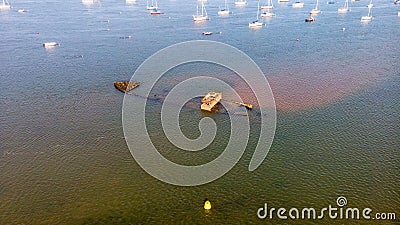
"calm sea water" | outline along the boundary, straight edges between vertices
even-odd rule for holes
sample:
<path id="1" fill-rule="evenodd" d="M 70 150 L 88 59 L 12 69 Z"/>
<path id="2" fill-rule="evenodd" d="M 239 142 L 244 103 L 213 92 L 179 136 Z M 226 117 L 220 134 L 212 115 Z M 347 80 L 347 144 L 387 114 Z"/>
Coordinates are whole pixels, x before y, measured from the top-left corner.
<path id="1" fill-rule="evenodd" d="M 196 1 L 160 1 L 159 5 L 165 14 L 151 17 L 145 10 L 146 1 L 139 0 L 131 5 L 121 1 L 104 1 L 87 7 L 79 1 L 14 1 L 12 10 L 0 12 L 0 103 L 0 224 L 244 224 L 248 223 L 371 224 L 371 221 L 324 220 L 312 221 L 257 219 L 257 210 L 267 202 L 271 207 L 314 207 L 318 209 L 336 204 L 337 197 L 346 196 L 349 206 L 362 208 L 369 207 L 376 212 L 396 212 L 400 218 L 400 159 L 399 146 L 400 76 L 399 55 L 400 18 L 396 14 L 400 9 L 388 0 L 374 1 L 373 20 L 367 24 L 361 24 L 360 17 L 367 14 L 366 0 L 350 3 L 351 12 L 339 16 L 336 9 L 344 4 L 341 0 L 332 5 L 320 2 L 321 14 L 317 16 L 317 22 L 310 24 L 303 22 L 315 2 L 307 0 L 303 9 L 292 9 L 290 4 L 275 4 L 276 17 L 266 20 L 266 26 L 256 30 L 249 29 L 247 23 L 255 18 L 257 3 L 251 0 L 246 8 L 236 8 L 230 2 L 231 15 L 226 18 L 216 17 L 218 8 L 224 1 L 207 1 L 206 6 L 211 20 L 201 24 L 194 24 L 191 17 L 196 9 Z M 198 39 L 220 41 L 238 48 L 254 59 L 269 80 L 274 93 L 278 111 L 277 131 L 271 150 L 263 164 L 255 172 L 248 172 L 247 168 L 257 141 L 259 122 L 256 108 L 250 115 L 253 127 L 249 144 L 244 156 L 232 170 L 217 181 L 197 187 L 177 187 L 160 182 L 143 171 L 131 156 L 123 136 L 121 117 L 123 95 L 114 89 L 112 83 L 117 80 L 129 80 L 137 67 L 147 58 L 162 48 L 178 42 Z M 219 134 L 208 151 L 199 153 L 176 153 L 160 131 L 159 116 L 160 100 L 150 101 L 148 116 L 150 122 L 149 129 L 156 145 L 164 146 L 162 154 L 178 162 L 203 163 L 217 156 L 226 144 L 226 122 L 229 118 L 223 113 L 210 114 L 219 124 Z M 240 91 L 245 91 L 226 69 L 209 64 L 201 65 L 195 63 L 173 69 L 154 92 L 162 97 L 177 81 L 189 76 L 216 74 L 224 76 Z M 198 135 L 197 123 L 205 114 L 190 105 L 181 112 L 184 133 L 194 138 Z M 205 213 L 201 206 L 205 198 L 212 199 L 213 207 L 212 213 Z M 48 41 L 60 42 L 61 46 L 45 50 L 40 44 Z M 213 36 L 201 36 L 202 31 L 214 31 Z M 18 13 L 17 9 L 29 9 L 28 13 Z M 389 225 L 395 221 L 382 221 Z M 120 37 L 133 36 L 129 40 Z"/>

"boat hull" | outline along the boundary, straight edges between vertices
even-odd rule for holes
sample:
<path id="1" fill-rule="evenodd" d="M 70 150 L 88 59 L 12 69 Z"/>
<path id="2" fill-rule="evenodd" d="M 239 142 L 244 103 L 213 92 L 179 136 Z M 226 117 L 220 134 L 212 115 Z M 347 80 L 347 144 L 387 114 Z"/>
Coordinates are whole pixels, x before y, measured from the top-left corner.
<path id="1" fill-rule="evenodd" d="M 292 8 L 303 8 L 304 4 L 305 3 L 294 3 L 292 6 Z"/>
<path id="2" fill-rule="evenodd" d="M 196 21 L 204 21 L 208 19 L 208 16 L 199 16 L 193 15 L 193 20 Z"/>
<path id="3" fill-rule="evenodd" d="M 365 22 L 373 20 L 372 19 L 372 17 L 370 16 L 362 16 L 361 19 L 361 21 L 365 21 Z"/>
<path id="4" fill-rule="evenodd" d="M 270 10 L 274 8 L 273 6 L 261 6 L 261 9 L 264 10 Z"/>
<path id="5" fill-rule="evenodd" d="M 261 22 L 251 22 L 253 23 L 249 23 L 249 27 L 252 28 L 262 27 L 263 23 Z"/>
<path id="6" fill-rule="evenodd" d="M 230 11 L 228 10 L 220 10 L 222 11 L 218 11 L 218 15 L 221 16 L 225 16 L 229 15 Z"/>
<path id="7" fill-rule="evenodd" d="M 235 4 L 234 2 L 235 6 L 244 6 L 248 3 L 246 2 L 235 2 Z"/>
<path id="8" fill-rule="evenodd" d="M 310 11 L 310 14 L 315 15 L 316 14 L 320 14 L 321 12 L 321 11 L 317 9 L 314 9 Z"/>
<path id="9" fill-rule="evenodd" d="M 47 43 L 43 43 L 43 47 L 48 48 L 54 47 L 60 44 L 56 43 L 57 42 L 45 42 Z"/>
<path id="10" fill-rule="evenodd" d="M 155 11 L 151 11 L 150 14 L 153 15 L 157 15 L 161 14 L 161 12 L 156 10 Z"/>
<path id="11" fill-rule="evenodd" d="M 0 10 L 7 10 L 11 8 L 11 6 L 9 5 L 1 5 L 0 8 Z"/>
<path id="12" fill-rule="evenodd" d="M 274 16 L 274 14 L 269 12 L 265 12 L 267 13 L 262 13 L 261 16 L 263 18 L 269 18 Z"/>

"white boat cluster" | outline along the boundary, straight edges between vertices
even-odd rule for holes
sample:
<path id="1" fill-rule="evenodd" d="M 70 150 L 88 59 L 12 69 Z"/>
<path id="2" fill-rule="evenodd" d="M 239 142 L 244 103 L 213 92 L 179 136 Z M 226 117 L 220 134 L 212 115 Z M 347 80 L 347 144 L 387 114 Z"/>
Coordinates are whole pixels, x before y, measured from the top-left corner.
<path id="1" fill-rule="evenodd" d="M 259 18 L 267 18 L 276 16 L 276 13 L 273 13 L 274 6 L 272 0 L 266 0 L 266 5 L 260 5 L 260 0 L 258 0 L 258 3 L 256 19 L 249 23 L 249 27 L 252 28 L 262 27 L 265 23 Z M 198 0 L 199 3 L 197 7 L 196 15 L 192 15 L 195 22 L 200 22 L 205 21 L 209 19 L 204 2 L 207 0 Z M 309 11 L 309 17 L 305 19 L 305 22 L 312 22 L 316 21 L 316 16 L 322 12 L 319 8 L 319 0 L 316 0 L 315 7 Z M 372 9 L 374 5 L 371 0 L 367 6 L 368 10 L 368 14 L 366 16 L 362 16 L 361 19 L 362 22 L 367 22 L 372 20 Z M 226 0 L 224 7 L 219 7 L 218 16 L 228 16 L 230 13 Z M 350 11 L 349 6 L 349 0 L 345 0 L 344 5 L 336 10 L 340 14 L 346 13 Z M 243 7 L 249 4 L 246 0 L 236 0 L 233 4 L 237 7 Z M 303 8 L 304 4 L 301 0 L 296 0 L 292 5 L 293 8 Z M 291 0 L 276 0 L 279 2 L 288 2 Z M 400 4 L 400 0 L 394 0 L 394 4 Z M 328 4 L 334 4 L 334 1 L 329 1 Z M 400 16 L 400 11 L 397 15 Z M 360 0 L 353 0 L 358 1 Z"/>

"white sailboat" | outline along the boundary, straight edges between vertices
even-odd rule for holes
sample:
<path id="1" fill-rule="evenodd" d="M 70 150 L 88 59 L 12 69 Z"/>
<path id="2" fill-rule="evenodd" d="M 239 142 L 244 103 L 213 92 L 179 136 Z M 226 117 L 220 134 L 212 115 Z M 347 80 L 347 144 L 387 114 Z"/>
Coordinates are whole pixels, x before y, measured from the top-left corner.
<path id="1" fill-rule="evenodd" d="M 319 14 L 321 12 L 318 8 L 319 1 L 317 0 L 316 1 L 316 7 L 310 11 L 311 12 L 309 13 L 314 15 L 315 14 Z"/>
<path id="2" fill-rule="evenodd" d="M 88 6 L 97 5 L 101 6 L 101 1 L 99 0 L 82 0 L 82 4 Z"/>
<path id="3" fill-rule="evenodd" d="M 45 42 L 44 44 L 43 42 L 43 47 L 47 48 L 51 48 L 61 45 L 59 43 L 55 42 Z"/>
<path id="4" fill-rule="evenodd" d="M 271 12 L 271 11 L 274 7 L 272 1 L 273 0 L 268 0 L 268 1 L 267 5 L 261 6 L 261 10 L 266 10 L 261 13 L 261 18 L 269 18 L 275 16 L 276 14 Z"/>
<path id="5" fill-rule="evenodd" d="M 298 0 L 294 3 L 293 3 L 292 7 L 295 8 L 302 8 L 304 6 L 304 2 L 302 2 L 299 0 Z"/>
<path id="6" fill-rule="evenodd" d="M 228 7 L 227 6 L 227 0 L 225 0 L 225 3 L 224 8 L 220 8 L 218 12 L 218 15 L 221 16 L 225 16 L 229 15 L 230 12 Z"/>
<path id="7" fill-rule="evenodd" d="M 205 8 L 204 1 L 201 1 L 201 14 L 199 14 L 199 7 L 197 4 L 197 11 L 196 15 L 193 15 L 193 17 L 194 21 L 204 21 L 208 19 L 208 17 L 207 12 Z"/>
<path id="8" fill-rule="evenodd" d="M 6 10 L 11 8 L 11 7 L 7 0 L 3 0 L 1 5 L 0 6 L 0 10 Z"/>
<path id="9" fill-rule="evenodd" d="M 150 6 L 149 4 L 149 0 L 147 0 L 147 7 L 146 5 L 147 10 L 157 10 L 158 8 L 158 4 L 156 0 L 152 0 Z"/>
<path id="10" fill-rule="evenodd" d="M 249 27 L 251 28 L 255 28 L 260 27 L 263 25 L 263 22 L 259 20 L 259 14 L 260 6 L 259 2 L 261 1 L 258 1 L 257 11 L 257 15 L 256 20 L 253 21 L 249 23 Z"/>
<path id="11" fill-rule="evenodd" d="M 348 6 L 348 0 L 345 0 L 345 3 L 343 7 L 338 8 L 338 13 L 347 13 L 349 11 Z"/>
<path id="12" fill-rule="evenodd" d="M 272 0 L 268 0 L 267 3 L 267 5 L 265 5 L 261 6 L 261 9 L 264 10 L 272 10 L 274 7 Z"/>
<path id="13" fill-rule="evenodd" d="M 82 0 L 82 4 L 87 5 L 91 5 L 95 3 L 95 0 Z"/>
<path id="14" fill-rule="evenodd" d="M 370 7 L 368 7 L 368 15 L 366 16 L 362 16 L 361 19 L 362 22 L 367 22 L 372 20 L 372 6 Z M 370 1 L 370 5 L 372 5 L 372 0 Z"/>
<path id="15" fill-rule="evenodd" d="M 245 0 L 239 0 L 235 1 L 234 5 L 235 3 L 235 6 L 243 6 L 247 5 L 247 1 Z"/>

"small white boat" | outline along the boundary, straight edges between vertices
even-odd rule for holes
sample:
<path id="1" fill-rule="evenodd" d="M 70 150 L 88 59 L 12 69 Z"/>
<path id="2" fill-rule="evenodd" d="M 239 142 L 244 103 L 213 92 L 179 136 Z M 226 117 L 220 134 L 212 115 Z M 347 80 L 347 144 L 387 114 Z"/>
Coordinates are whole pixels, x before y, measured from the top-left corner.
<path id="1" fill-rule="evenodd" d="M 292 8 L 303 8 L 304 4 L 303 2 L 297 1 L 294 3 L 293 2 Z"/>
<path id="2" fill-rule="evenodd" d="M 235 1 L 234 5 L 235 3 L 235 6 L 243 6 L 247 5 L 247 1 L 245 0 L 237 0 L 239 1 Z"/>
<path id="3" fill-rule="evenodd" d="M 218 11 L 218 15 L 221 16 L 228 16 L 230 13 L 229 9 L 221 9 Z"/>
<path id="4" fill-rule="evenodd" d="M 206 31 L 201 34 L 203 35 L 212 35 L 213 33 L 214 32 Z"/>
<path id="5" fill-rule="evenodd" d="M 24 13 L 29 12 L 29 10 L 21 9 L 17 10 L 18 13 Z"/>
<path id="6" fill-rule="evenodd" d="M 361 19 L 362 22 L 367 22 L 372 20 L 372 16 L 362 16 Z"/>
<path id="7" fill-rule="evenodd" d="M 362 16 L 361 19 L 362 22 L 368 22 L 372 20 L 372 14 L 371 10 L 372 12 L 372 7 L 368 7 L 368 15 L 366 16 Z M 371 0 L 370 4 L 372 4 L 372 0 Z"/>
<path id="8" fill-rule="evenodd" d="M 310 12 L 310 14 L 316 15 L 314 14 L 319 14 L 322 12 L 318 9 L 312 9 Z"/>
<path id="9" fill-rule="evenodd" d="M 1 5 L 0 3 L 0 10 L 7 10 L 11 8 L 11 7 L 7 0 L 3 0 L 2 3 Z"/>
<path id="10" fill-rule="evenodd" d="M 319 1 L 317 0 L 316 1 L 316 7 L 310 11 L 310 14 L 315 15 L 315 14 L 319 14 L 322 12 L 318 9 L 318 5 Z"/>
<path id="11" fill-rule="evenodd" d="M 195 22 L 199 22 L 204 21 L 208 19 L 208 15 L 206 10 L 205 7 L 203 0 L 201 3 L 201 14 L 199 14 L 199 8 L 197 4 L 197 11 L 196 15 L 193 15 L 193 19 Z"/>
<path id="12" fill-rule="evenodd" d="M 224 8 L 220 8 L 218 12 L 218 15 L 221 16 L 225 16 L 229 15 L 230 12 L 228 7 L 227 6 L 227 0 L 225 0 L 225 3 Z"/>
<path id="13" fill-rule="evenodd" d="M 267 11 L 266 12 L 262 12 L 261 14 L 261 18 L 269 18 L 275 16 L 275 14 L 271 12 Z"/>
<path id="14" fill-rule="evenodd" d="M 87 5 L 91 5 L 95 3 L 95 0 L 82 0 L 82 4 Z"/>
<path id="15" fill-rule="evenodd" d="M 345 0 L 345 3 L 343 7 L 338 8 L 338 13 L 347 13 L 349 11 L 348 6 L 348 0 Z"/>
<path id="16" fill-rule="evenodd" d="M 261 1 L 258 1 L 257 11 L 257 15 L 256 20 L 253 21 L 249 23 L 249 27 L 252 28 L 256 28 L 261 27 L 263 26 L 263 22 L 261 21 L 259 21 L 259 15 L 260 7 L 259 2 Z"/>
<path id="17" fill-rule="evenodd" d="M 259 21 L 260 20 L 256 20 L 249 23 L 249 25 L 250 28 L 262 27 L 263 26 L 263 22 Z"/>
<path id="18" fill-rule="evenodd" d="M 56 42 L 45 42 L 44 44 L 43 42 L 43 47 L 47 48 L 52 47 L 58 46 L 60 44 Z"/>

